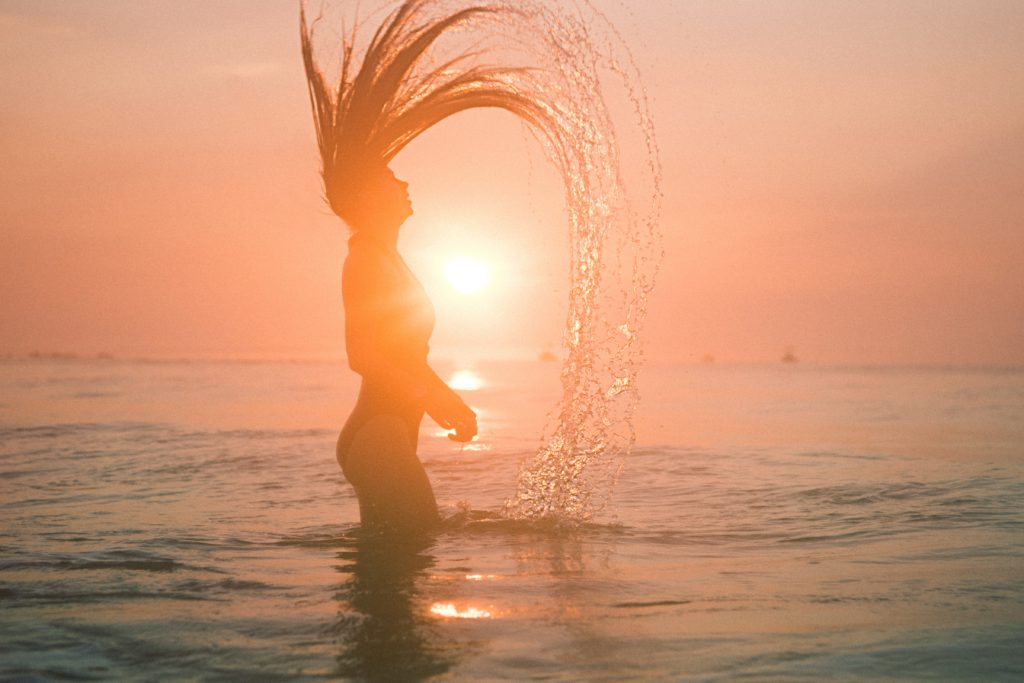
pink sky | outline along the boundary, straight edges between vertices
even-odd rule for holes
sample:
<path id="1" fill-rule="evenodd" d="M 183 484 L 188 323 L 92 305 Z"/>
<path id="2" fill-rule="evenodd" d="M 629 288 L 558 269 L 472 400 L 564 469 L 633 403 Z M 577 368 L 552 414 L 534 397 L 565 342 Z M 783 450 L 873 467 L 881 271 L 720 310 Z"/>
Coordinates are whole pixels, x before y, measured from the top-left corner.
<path id="1" fill-rule="evenodd" d="M 602 3 L 632 45 L 652 100 L 664 163 L 666 256 L 649 318 L 648 349 L 655 358 L 691 360 L 709 353 L 724 361 L 775 361 L 789 344 L 811 362 L 1024 363 L 1024 3 L 1009 1 L 792 2 L 645 0 Z M 346 231 L 319 200 L 316 154 L 297 41 L 297 5 L 281 0 L 26 1 L 0 0 L 0 140 L 5 160 L 0 187 L 0 354 L 38 350 L 133 355 L 341 355 L 342 341 L 339 281 Z M 516 346 L 532 354 L 559 339 L 565 263 L 557 179 L 530 149 L 519 126 L 502 113 L 461 115 L 432 131 L 396 159 L 395 170 L 408 181 L 417 212 L 403 231 L 402 248 L 439 306 L 436 354 L 470 346 L 480 355 Z M 492 287 L 476 297 L 453 296 L 439 276 L 445 256 L 468 250 L 493 266 Z"/>

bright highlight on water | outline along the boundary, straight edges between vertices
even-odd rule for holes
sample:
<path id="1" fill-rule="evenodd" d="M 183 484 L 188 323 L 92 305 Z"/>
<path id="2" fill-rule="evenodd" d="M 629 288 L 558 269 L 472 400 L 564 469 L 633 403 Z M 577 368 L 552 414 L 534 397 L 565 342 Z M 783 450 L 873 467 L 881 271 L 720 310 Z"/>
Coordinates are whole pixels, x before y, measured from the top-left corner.
<path id="1" fill-rule="evenodd" d="M 454 390 L 470 392 L 480 390 L 483 386 L 483 381 L 479 375 L 470 370 L 459 370 L 452 374 L 448 383 Z"/>
<path id="2" fill-rule="evenodd" d="M 485 610 L 469 607 L 461 610 L 451 603 L 444 604 L 438 603 L 431 606 L 431 613 L 437 616 L 447 618 L 472 619 L 487 619 L 492 617 L 491 613 Z"/>

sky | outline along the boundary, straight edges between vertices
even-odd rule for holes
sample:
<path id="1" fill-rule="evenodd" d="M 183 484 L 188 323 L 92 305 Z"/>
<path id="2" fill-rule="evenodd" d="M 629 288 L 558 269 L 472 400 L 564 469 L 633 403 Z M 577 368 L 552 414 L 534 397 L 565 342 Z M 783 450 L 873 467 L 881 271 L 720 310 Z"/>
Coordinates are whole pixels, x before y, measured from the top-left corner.
<path id="1" fill-rule="evenodd" d="M 631 47 L 651 100 L 664 170 L 663 260 L 646 327 L 648 357 L 664 361 L 775 362 L 790 345 L 802 361 L 817 363 L 1022 364 L 1024 357 L 1024 4 L 1014 0 L 912 1 L 603 0 L 599 1 Z M 66 352 L 128 356 L 342 356 L 341 271 L 347 232 L 320 199 L 318 163 L 298 45 L 297 3 L 284 0 L 89 0 L 0 0 L 0 321 L 0 354 Z M 434 354 L 492 354 L 558 349 L 565 304 L 567 257 L 558 178 L 509 115 L 485 111 L 459 115 L 430 131 L 395 159 L 394 170 L 408 182 L 416 212 L 403 229 L 400 247 L 439 310 Z M 474 257 L 491 267 L 489 286 L 476 295 L 454 292 L 442 277 L 448 259 Z"/>

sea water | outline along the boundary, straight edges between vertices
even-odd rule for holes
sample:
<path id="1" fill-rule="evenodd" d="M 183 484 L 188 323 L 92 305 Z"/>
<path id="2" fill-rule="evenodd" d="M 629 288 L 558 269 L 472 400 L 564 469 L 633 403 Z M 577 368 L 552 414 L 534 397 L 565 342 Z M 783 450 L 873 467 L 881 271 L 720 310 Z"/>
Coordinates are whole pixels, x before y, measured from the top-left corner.
<path id="1" fill-rule="evenodd" d="M 641 377 L 643 400 L 635 418 L 638 441 L 604 510 L 579 527 L 501 518 L 522 459 L 532 457 L 561 394 L 558 365 L 531 361 L 437 365 L 447 380 L 454 377 L 480 416 L 481 438 L 462 448 L 425 421 L 419 449 L 447 521 L 435 535 L 417 543 L 383 543 L 360 534 L 356 501 L 334 460 L 334 440 L 355 398 L 356 378 L 339 362 L 175 362 L 37 359 L 0 361 L 0 679 L 5 680 L 866 680 L 1021 680 L 1024 664 L 1024 371 L 1012 368 L 960 368 L 685 365 L 649 367 Z"/>

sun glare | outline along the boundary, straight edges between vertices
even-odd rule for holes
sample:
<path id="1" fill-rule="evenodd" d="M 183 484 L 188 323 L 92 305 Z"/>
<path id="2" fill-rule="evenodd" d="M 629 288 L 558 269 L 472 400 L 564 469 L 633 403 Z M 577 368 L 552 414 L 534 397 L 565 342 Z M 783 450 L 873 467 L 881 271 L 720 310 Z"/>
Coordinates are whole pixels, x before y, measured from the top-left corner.
<path id="1" fill-rule="evenodd" d="M 431 613 L 439 617 L 448 618 L 473 619 L 487 619 L 492 617 L 491 613 L 487 611 L 471 607 L 461 610 L 451 603 L 435 603 L 431 608 Z"/>
<path id="2" fill-rule="evenodd" d="M 458 370 L 453 374 L 448 383 L 450 387 L 458 391 L 476 391 L 482 388 L 484 383 L 480 376 L 471 370 Z"/>
<path id="3" fill-rule="evenodd" d="M 445 271 L 446 278 L 453 288 L 464 294 L 473 294 L 479 292 L 487 285 L 489 277 L 488 269 L 484 264 L 477 260 L 466 258 L 460 258 L 448 262 Z"/>

